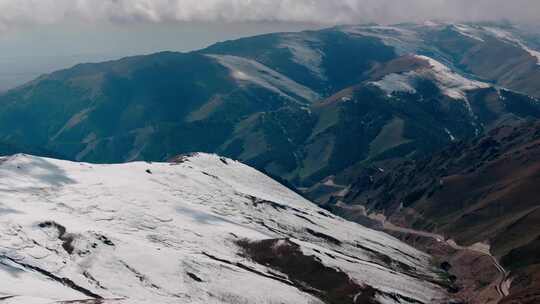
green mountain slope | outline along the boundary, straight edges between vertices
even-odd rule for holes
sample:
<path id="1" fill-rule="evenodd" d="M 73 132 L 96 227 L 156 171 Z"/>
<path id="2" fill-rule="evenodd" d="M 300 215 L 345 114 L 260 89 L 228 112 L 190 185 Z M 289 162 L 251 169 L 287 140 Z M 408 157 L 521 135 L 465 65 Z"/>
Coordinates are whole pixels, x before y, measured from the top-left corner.
<path id="1" fill-rule="evenodd" d="M 218 43 L 204 50 L 188 53 L 166 52 L 94 64 L 84 64 L 43 76 L 28 84 L 0 96 L 0 140 L 54 152 L 72 159 L 94 162 L 121 162 L 135 160 L 163 160 L 178 154 L 196 151 L 216 152 L 239 159 L 302 187 L 315 187 L 307 192 L 330 193 L 335 189 L 321 189 L 335 182 L 348 184 L 348 172 L 377 160 L 404 157 L 416 157 L 438 149 L 456 139 L 471 137 L 504 121 L 539 116 L 537 99 L 495 87 L 478 79 L 487 80 L 484 74 L 471 75 L 475 66 L 461 64 L 460 52 L 468 48 L 477 49 L 477 45 L 470 42 L 471 37 L 453 29 L 454 25 L 428 26 L 399 25 L 391 28 L 369 25 L 293 33 L 277 33 Z M 512 48 L 525 50 L 525 44 L 499 37 L 486 30 L 478 28 L 484 41 L 490 37 Z M 410 52 L 428 57 L 411 56 Z M 333 176 L 339 180 L 328 181 Z"/>

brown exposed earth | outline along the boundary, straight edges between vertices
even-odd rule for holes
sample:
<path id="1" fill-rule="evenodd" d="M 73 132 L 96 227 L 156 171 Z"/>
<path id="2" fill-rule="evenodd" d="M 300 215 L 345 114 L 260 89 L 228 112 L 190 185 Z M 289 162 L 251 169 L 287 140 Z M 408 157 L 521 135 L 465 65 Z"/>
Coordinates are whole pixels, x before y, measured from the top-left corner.
<path id="1" fill-rule="evenodd" d="M 538 272 L 540 265 L 540 200 L 538 196 L 540 181 L 540 122 L 529 122 L 524 124 L 496 127 L 486 135 L 467 142 L 458 142 L 430 157 L 416 161 L 407 160 L 394 163 L 381 163 L 363 170 L 343 196 L 334 196 L 326 203 L 327 208 L 347 218 L 384 229 L 450 263 L 454 266 L 450 273 L 456 276 L 456 284 L 461 287 L 458 293 L 469 303 L 495 303 L 504 297 L 503 303 L 537 303 L 540 292 L 540 276 Z M 472 247 L 480 243 L 485 244 L 484 248 Z M 381 225 L 381 218 L 389 221 Z M 393 229 L 389 229 L 389 222 L 393 223 Z M 450 238 L 456 242 L 447 242 Z M 474 300 L 469 296 L 475 294 Z"/>
<path id="2" fill-rule="evenodd" d="M 476 304 L 494 304 L 499 302 L 509 292 L 500 286 L 506 281 L 506 272 L 502 269 L 498 263 L 490 254 L 474 248 L 463 248 L 450 241 L 441 240 L 439 236 L 428 236 L 426 232 L 396 231 L 400 229 L 383 229 L 387 232 L 407 243 L 428 253 L 434 257 L 434 262 L 445 272 L 449 279 L 453 284 L 450 290 L 456 299 L 463 303 Z"/>
<path id="3" fill-rule="evenodd" d="M 316 257 L 304 255 L 298 245 L 288 240 L 271 239 L 262 241 L 252 242 L 245 240 L 238 242 L 239 246 L 242 247 L 246 255 L 260 264 L 268 266 L 288 275 L 289 280 L 293 282 L 296 287 L 314 295 L 318 297 L 326 303 L 332 304 L 379 303 L 374 299 L 377 292 L 375 289 L 369 286 L 362 286 L 356 283 L 345 273 L 340 270 L 323 265 Z"/>

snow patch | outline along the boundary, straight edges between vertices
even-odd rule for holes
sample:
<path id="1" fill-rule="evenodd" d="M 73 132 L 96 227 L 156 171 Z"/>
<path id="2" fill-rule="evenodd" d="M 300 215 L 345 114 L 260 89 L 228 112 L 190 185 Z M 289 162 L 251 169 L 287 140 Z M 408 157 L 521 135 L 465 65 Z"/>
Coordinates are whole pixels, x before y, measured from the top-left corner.
<path id="1" fill-rule="evenodd" d="M 465 78 L 438 61 L 426 56 L 414 55 L 416 58 L 429 62 L 430 68 L 423 68 L 408 72 L 402 73 L 393 73 L 386 76 L 381 80 L 370 83 L 382 89 L 386 94 L 391 95 L 396 92 L 416 93 L 415 84 L 420 79 L 428 79 L 433 81 L 439 88 L 443 94 L 453 99 L 460 100 L 467 100 L 466 96 L 466 92 L 471 90 L 489 87 L 489 84 Z"/>
<path id="2" fill-rule="evenodd" d="M 442 24 L 439 22 L 431 20 L 427 20 L 423 22 L 423 25 L 427 27 L 439 27 L 444 24 Z"/>
<path id="3" fill-rule="evenodd" d="M 449 138 L 452 142 L 456 141 L 456 139 L 450 131 L 449 129 L 445 128 L 445 131 L 449 137 Z"/>
<path id="4" fill-rule="evenodd" d="M 426 56 L 415 55 L 415 57 L 429 62 L 431 69 L 428 69 L 428 75 L 434 78 L 444 94 L 454 99 L 466 100 L 466 96 L 465 92 L 471 90 L 489 87 L 489 84 L 465 78 L 438 61 Z"/>
<path id="5" fill-rule="evenodd" d="M 206 55 L 217 60 L 222 65 L 230 70 L 233 78 L 241 82 L 248 83 L 264 88 L 291 100 L 297 101 L 296 95 L 306 101 L 312 102 L 320 99 L 320 95 L 308 88 L 300 84 L 256 61 L 240 57 L 228 55 Z"/>
<path id="6" fill-rule="evenodd" d="M 414 72 L 407 72 L 409 73 L 397 74 L 392 74 L 386 75 L 381 81 L 372 82 L 372 84 L 376 86 L 385 92 L 389 96 L 397 92 L 416 93 L 416 89 L 413 86 L 412 79 L 417 74 Z"/>
<path id="7" fill-rule="evenodd" d="M 482 42 L 486 42 L 485 41 L 478 33 L 477 29 L 473 27 L 463 24 L 453 24 L 453 29 L 463 36 Z"/>

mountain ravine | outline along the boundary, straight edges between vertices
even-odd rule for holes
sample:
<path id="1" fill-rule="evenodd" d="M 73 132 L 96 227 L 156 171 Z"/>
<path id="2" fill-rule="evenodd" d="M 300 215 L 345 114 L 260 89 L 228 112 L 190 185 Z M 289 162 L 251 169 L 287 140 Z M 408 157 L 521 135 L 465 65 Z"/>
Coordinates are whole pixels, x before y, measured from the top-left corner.
<path id="1" fill-rule="evenodd" d="M 446 240 L 453 249 L 467 249 L 491 255 L 503 274 L 498 288 L 506 290 L 501 303 L 535 303 L 540 300 L 539 293 L 538 269 L 540 252 L 538 245 L 540 232 L 539 219 L 540 203 L 537 196 L 540 179 L 540 123 L 536 121 L 513 125 L 507 125 L 495 128 L 485 135 L 469 141 L 460 141 L 433 155 L 416 161 L 380 162 L 360 170 L 348 192 L 342 196 L 333 196 L 326 208 L 347 218 L 384 230 L 433 254 L 443 258 L 454 257 L 456 263 L 463 263 L 464 259 L 455 256 L 452 252 L 441 251 L 441 241 Z M 476 268 L 479 277 L 485 282 L 490 280 L 489 272 Z"/>

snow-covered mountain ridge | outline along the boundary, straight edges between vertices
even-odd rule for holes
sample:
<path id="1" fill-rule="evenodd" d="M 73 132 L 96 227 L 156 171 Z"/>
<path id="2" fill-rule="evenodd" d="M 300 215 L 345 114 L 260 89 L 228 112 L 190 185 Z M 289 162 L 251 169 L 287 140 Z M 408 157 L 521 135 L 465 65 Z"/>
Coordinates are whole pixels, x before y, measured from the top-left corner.
<path id="1" fill-rule="evenodd" d="M 440 303 L 447 297 L 442 283 L 430 263 L 430 257 L 387 235 L 335 217 L 259 172 L 241 163 L 213 155 L 201 154 L 181 157 L 174 163 L 154 163 L 138 162 L 115 165 L 101 165 L 63 161 L 20 154 L 0 159 L 0 298 L 5 303 L 51 303 L 100 299 L 107 303 L 333 303 L 340 297 L 347 303 L 362 303 L 367 299 L 376 303 Z M 292 257 L 313 272 L 308 273 L 288 268 L 286 258 Z M 323 285 L 310 279 L 327 275 L 334 278 Z M 265 256 L 254 255 L 262 248 Z M 290 253 L 283 257 L 284 250 Z"/>
<path id="2" fill-rule="evenodd" d="M 345 32 L 354 35 L 360 35 L 374 37 L 382 40 L 383 42 L 396 48 L 397 52 L 403 54 L 412 53 L 420 51 L 435 51 L 429 44 L 427 32 L 440 31 L 445 31 L 457 33 L 463 37 L 483 43 L 490 39 L 497 39 L 501 41 L 515 46 L 522 49 L 537 60 L 540 65 L 540 52 L 530 47 L 526 41 L 522 38 L 518 29 L 512 26 L 491 24 L 457 23 L 439 22 L 428 22 L 421 24 L 407 24 L 383 26 L 377 25 L 366 25 L 344 26 L 340 28 Z"/>
<path id="3" fill-rule="evenodd" d="M 418 79 L 428 79 L 433 81 L 439 88 L 443 94 L 453 99 L 460 100 L 466 100 L 467 91 L 471 91 L 477 89 L 488 88 L 489 84 L 465 78 L 452 70 L 443 64 L 427 56 L 413 55 L 413 59 L 426 62 L 427 67 L 400 74 L 394 73 L 387 75 L 381 80 L 372 83 L 388 94 L 396 92 L 416 92 L 415 83 Z"/>

